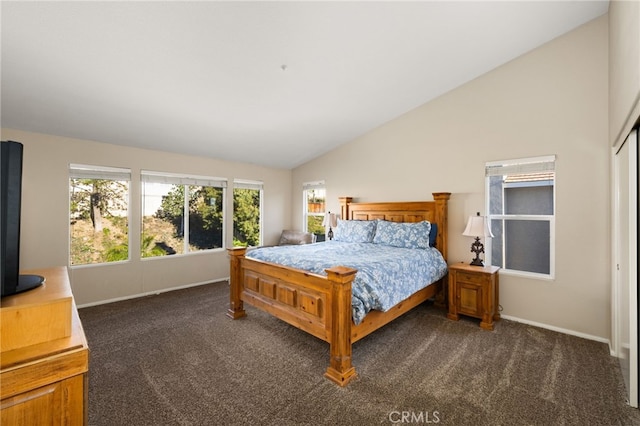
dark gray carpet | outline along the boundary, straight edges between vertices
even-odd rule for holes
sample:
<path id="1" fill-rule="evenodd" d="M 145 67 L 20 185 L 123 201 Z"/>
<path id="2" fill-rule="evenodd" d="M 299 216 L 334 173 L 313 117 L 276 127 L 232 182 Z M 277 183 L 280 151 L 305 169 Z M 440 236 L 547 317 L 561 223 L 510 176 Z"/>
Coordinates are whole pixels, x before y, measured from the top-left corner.
<path id="1" fill-rule="evenodd" d="M 144 298 L 81 309 L 80 314 L 90 346 L 89 419 L 91 425 L 360 425 L 413 423 L 455 425 L 640 425 L 640 412 L 625 405 L 624 383 L 617 363 L 604 344 L 504 320 L 497 323 L 494 333 L 480 330 L 476 319 L 463 319 L 457 323 L 446 319 L 445 312 L 426 303 L 354 345 L 353 362 L 360 376 L 346 388 L 340 388 L 322 376 L 328 364 L 329 345 L 249 306 L 247 318 L 234 321 L 227 318 L 228 286 L 224 282 Z"/>

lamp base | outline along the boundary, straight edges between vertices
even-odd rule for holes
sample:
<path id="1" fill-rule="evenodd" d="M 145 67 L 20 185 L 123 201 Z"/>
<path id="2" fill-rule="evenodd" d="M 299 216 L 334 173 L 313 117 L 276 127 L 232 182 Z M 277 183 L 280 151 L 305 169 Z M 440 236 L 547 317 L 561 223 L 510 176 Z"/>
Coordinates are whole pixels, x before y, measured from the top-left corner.
<path id="1" fill-rule="evenodd" d="M 475 253 L 475 257 L 470 264 L 470 265 L 475 266 L 480 266 L 484 267 L 484 261 L 479 257 L 480 253 L 484 253 L 484 245 L 480 242 L 480 238 L 476 237 L 474 242 L 472 243 L 471 248 L 471 252 Z"/>
<path id="2" fill-rule="evenodd" d="M 483 260 L 478 258 L 474 258 L 470 263 L 470 265 L 474 266 L 478 266 L 483 267 L 485 266 Z"/>

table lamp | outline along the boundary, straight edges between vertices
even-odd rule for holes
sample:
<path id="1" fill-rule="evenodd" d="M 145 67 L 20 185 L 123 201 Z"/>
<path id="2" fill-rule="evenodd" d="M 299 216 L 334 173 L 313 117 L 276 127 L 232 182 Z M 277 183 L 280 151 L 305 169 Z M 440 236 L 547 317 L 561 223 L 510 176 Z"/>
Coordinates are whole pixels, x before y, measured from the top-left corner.
<path id="1" fill-rule="evenodd" d="M 327 212 L 324 217 L 322 224 L 326 229 L 327 225 L 329 228 L 327 235 L 330 240 L 332 240 L 334 235 L 333 236 L 333 232 L 332 227 L 336 227 L 337 225 L 337 215 L 330 212 Z"/>
<path id="2" fill-rule="evenodd" d="M 484 253 L 484 246 L 480 241 L 480 237 L 491 238 L 493 237 L 488 221 L 485 216 L 481 216 L 478 211 L 476 216 L 470 216 L 468 220 L 467 225 L 463 233 L 464 236 L 474 237 L 475 239 L 471 246 L 471 252 L 475 253 L 475 257 L 470 264 L 476 266 L 484 266 L 484 261 L 479 257 L 480 253 Z"/>

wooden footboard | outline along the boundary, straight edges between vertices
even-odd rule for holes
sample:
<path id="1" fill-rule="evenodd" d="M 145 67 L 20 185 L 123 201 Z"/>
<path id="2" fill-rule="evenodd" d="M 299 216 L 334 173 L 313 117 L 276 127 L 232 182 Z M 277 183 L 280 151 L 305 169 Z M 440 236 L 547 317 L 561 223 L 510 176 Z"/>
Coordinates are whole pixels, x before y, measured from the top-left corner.
<path id="1" fill-rule="evenodd" d="M 443 299 L 445 286 L 439 282 L 424 288 L 385 312 L 374 311 L 367 314 L 362 323 L 356 326 L 352 321 L 351 287 L 357 271 L 351 268 L 337 266 L 326 270 L 327 277 L 281 265 L 245 257 L 246 247 L 228 249 L 230 260 L 230 305 L 226 315 L 233 319 L 245 317 L 244 302 L 261 309 L 288 323 L 330 343 L 330 363 L 324 376 L 343 387 L 357 375 L 352 363 L 352 344 L 430 298 Z M 350 198 L 340 198 L 342 218 L 367 220 L 382 219 L 400 222 L 415 222 L 427 220 L 438 224 L 437 247 L 446 259 L 447 237 L 447 204 L 450 193 L 435 193 L 433 202 L 352 203 Z"/>
<path id="2" fill-rule="evenodd" d="M 351 285 L 357 271 L 355 269 L 338 266 L 326 270 L 326 277 L 284 266 L 244 257 L 247 248 L 227 249 L 231 257 L 230 306 L 227 315 L 234 319 L 247 315 L 242 304 L 246 302 L 271 314 L 278 318 L 323 340 L 330 344 L 330 363 L 325 376 L 342 386 L 346 385 L 355 375 L 355 370 L 351 363 L 352 348 L 351 335 L 352 318 L 351 311 Z"/>

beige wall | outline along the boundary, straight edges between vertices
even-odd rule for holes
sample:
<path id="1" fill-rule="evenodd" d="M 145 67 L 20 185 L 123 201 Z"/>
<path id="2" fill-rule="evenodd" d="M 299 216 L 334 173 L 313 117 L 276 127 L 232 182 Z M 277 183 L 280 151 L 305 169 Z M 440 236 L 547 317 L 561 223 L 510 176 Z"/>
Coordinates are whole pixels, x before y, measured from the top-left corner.
<path id="1" fill-rule="evenodd" d="M 301 228 L 302 214 L 299 199 L 303 182 L 325 179 L 330 210 L 338 210 L 338 196 L 352 196 L 362 201 L 429 199 L 432 191 L 452 191 L 450 206 L 450 261 L 470 261 L 469 240 L 461 235 L 467 216 L 477 211 L 484 212 L 484 164 L 488 161 L 553 154 L 557 154 L 557 199 L 556 278 L 553 282 L 501 275 L 501 305 L 506 316 L 561 329 L 599 339 L 610 338 L 609 251 L 608 49 L 608 16 L 602 17 L 374 130 L 345 145 L 292 171 L 268 169 L 255 166 L 123 147 L 115 145 L 2 129 L 2 140 L 17 140 L 25 143 L 25 177 L 22 248 L 22 261 L 25 269 L 68 264 L 68 163 L 82 163 L 132 168 L 133 173 L 132 204 L 133 218 L 140 211 L 137 175 L 140 169 L 159 170 L 265 181 L 265 243 L 274 242 L 283 227 Z M 226 254 L 222 250 L 195 255 L 142 261 L 135 258 L 124 264 L 72 268 L 72 283 L 78 304 L 88 304 L 225 278 L 229 274 Z M 139 234 L 139 223 L 131 223 L 131 235 Z M 228 244 L 232 235 L 229 222 L 227 232 Z"/>
<path id="2" fill-rule="evenodd" d="M 470 240 L 462 235 L 467 216 L 477 211 L 484 212 L 484 164 L 489 161 L 555 154 L 557 159 L 556 279 L 552 281 L 501 275 L 500 303 L 506 316 L 607 341 L 610 335 L 609 236 L 608 57 L 608 16 L 603 16 L 435 100 L 415 109 L 345 145 L 294 170 L 293 174 L 292 197 L 299 197 L 302 182 L 325 179 L 327 185 L 328 209 L 337 209 L 337 196 L 352 196 L 362 201 L 411 200 L 430 199 L 432 191 L 451 191 L 449 231 L 451 236 L 450 261 L 471 261 Z M 301 216 L 300 207 L 294 204 L 293 221 Z"/>
<path id="3" fill-rule="evenodd" d="M 610 3 L 609 14 L 609 47 L 610 51 L 609 58 L 610 75 L 609 80 L 610 91 L 609 108 L 609 133 L 611 144 L 615 146 L 623 142 L 640 115 L 640 2 L 615 0 Z"/>
<path id="4" fill-rule="evenodd" d="M 266 243 L 276 242 L 283 228 L 289 227 L 290 221 L 291 171 L 265 168 L 252 165 L 126 147 L 103 143 L 32 133 L 2 128 L 1 140 L 14 140 L 24 143 L 23 188 L 21 239 L 21 268 L 26 269 L 68 265 L 69 253 L 68 166 L 72 163 L 128 168 L 132 169 L 130 241 L 132 257 L 131 261 L 114 264 L 74 267 L 70 269 L 71 282 L 76 302 L 80 305 L 90 304 L 224 279 L 229 275 L 227 252 L 222 249 L 189 255 L 141 260 L 134 254 L 139 252 L 140 220 L 140 193 L 139 174 L 141 169 L 227 178 L 231 185 L 234 178 L 264 181 L 264 238 Z M 232 192 L 227 190 L 225 217 L 232 218 Z M 232 244 L 232 220 L 226 220 L 226 245 Z"/>

